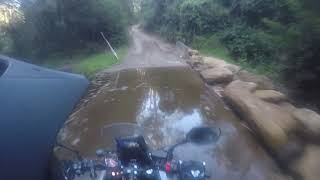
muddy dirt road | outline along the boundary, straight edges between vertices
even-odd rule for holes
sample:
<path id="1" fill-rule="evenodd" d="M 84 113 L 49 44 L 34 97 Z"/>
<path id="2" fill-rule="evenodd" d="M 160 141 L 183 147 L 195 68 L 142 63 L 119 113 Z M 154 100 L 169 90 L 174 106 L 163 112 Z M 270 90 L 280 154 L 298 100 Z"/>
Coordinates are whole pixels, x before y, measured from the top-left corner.
<path id="1" fill-rule="evenodd" d="M 133 26 L 129 33 L 132 39 L 132 44 L 128 51 L 128 54 L 121 64 L 114 66 L 111 68 L 106 70 L 105 72 L 111 72 L 118 71 L 124 69 L 156 67 L 183 66 L 185 65 L 182 60 L 179 56 L 179 52 L 177 52 L 175 46 L 164 42 L 158 38 L 150 36 L 139 30 L 137 26 Z"/>
<path id="2" fill-rule="evenodd" d="M 176 157 L 185 160 L 190 159 L 203 161 L 207 162 L 207 170 L 213 180 L 274 180 L 280 177 L 280 171 L 272 160 L 255 141 L 252 134 L 239 120 L 214 92 L 210 91 L 202 81 L 183 61 L 176 52 L 174 47 L 142 32 L 134 27 L 131 32 L 134 42 L 129 51 L 128 56 L 123 63 L 103 72 L 104 86 L 81 108 L 71 116 L 69 121 L 60 133 L 60 140 L 79 150 L 87 157 L 93 157 L 97 148 L 106 147 L 111 140 L 101 136 L 101 128 L 106 125 L 118 122 L 134 122 L 150 130 L 147 135 L 152 142 L 153 149 L 173 144 L 180 139 L 193 127 L 201 125 L 208 125 L 221 128 L 222 134 L 216 143 L 204 146 L 197 146 L 190 144 L 183 145 L 175 151 Z"/>

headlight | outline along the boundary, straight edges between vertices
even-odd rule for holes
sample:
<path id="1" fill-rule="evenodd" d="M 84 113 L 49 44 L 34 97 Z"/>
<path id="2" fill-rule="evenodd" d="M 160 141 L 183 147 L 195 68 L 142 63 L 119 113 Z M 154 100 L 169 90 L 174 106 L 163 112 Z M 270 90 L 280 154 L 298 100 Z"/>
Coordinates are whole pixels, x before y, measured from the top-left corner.
<path id="1" fill-rule="evenodd" d="M 148 169 L 147 171 L 146 169 L 146 174 L 151 175 L 153 173 L 153 169 Z"/>

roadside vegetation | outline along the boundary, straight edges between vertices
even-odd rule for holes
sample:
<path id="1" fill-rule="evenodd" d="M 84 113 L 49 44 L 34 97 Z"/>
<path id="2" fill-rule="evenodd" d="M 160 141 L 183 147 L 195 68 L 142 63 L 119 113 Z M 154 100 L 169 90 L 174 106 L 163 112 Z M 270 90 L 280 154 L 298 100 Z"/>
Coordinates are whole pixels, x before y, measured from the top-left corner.
<path id="1" fill-rule="evenodd" d="M 58 68 L 68 66 L 75 72 L 83 73 L 89 76 L 98 71 L 118 62 L 113 56 L 111 52 L 105 52 L 109 49 L 99 32 L 103 32 L 106 37 L 114 48 L 119 50 L 117 52 L 122 58 L 128 42 L 127 30 L 133 18 L 133 2 L 130 0 L 97 0 L 93 1 L 83 0 L 25 0 L 21 1 L 17 0 L 6 0 L 0 4 L 0 53 L 36 64 L 54 68 Z"/>
<path id="2" fill-rule="evenodd" d="M 198 49 L 205 54 L 210 54 L 231 61 L 257 73 L 267 75 L 275 80 L 286 84 L 288 88 L 293 89 L 296 96 L 308 101 L 320 102 L 320 97 L 318 93 L 320 89 L 320 17 L 320 1 L 316 0 L 174 0 L 170 1 L 164 0 L 143 0 L 141 15 L 144 20 L 144 26 L 147 30 L 158 33 L 165 37 L 170 41 L 180 40 L 186 43 L 192 47 Z"/>
<path id="3" fill-rule="evenodd" d="M 49 59 L 45 59 L 47 60 L 40 65 L 50 68 L 58 68 L 64 70 L 73 72 L 83 74 L 89 78 L 93 78 L 96 73 L 113 65 L 120 63 L 125 56 L 127 52 L 127 46 L 123 46 L 116 50 L 119 58 L 119 60 L 117 59 L 111 51 L 104 51 L 92 54 L 86 55 L 77 55 L 73 57 L 66 57 L 63 59 L 54 59 L 56 58 Z"/>
<path id="4" fill-rule="evenodd" d="M 286 84 L 288 88 L 294 90 L 296 96 L 308 101 L 320 102 L 318 94 L 320 90 L 320 1 L 315 0 L 165 0 L 67 0 L 5 0 L 0 3 L 0 53 L 39 65 L 63 66 L 65 61 L 80 73 L 90 74 L 115 63 L 108 52 L 105 57 L 106 62 L 101 63 L 107 47 L 100 34 L 102 31 L 115 49 L 124 49 L 128 41 L 127 30 L 129 26 L 142 20 L 146 30 L 158 33 L 170 41 L 180 40 L 192 47 L 198 49 L 204 54 L 212 55 L 242 66 L 247 69 L 256 73 L 266 75 L 275 80 Z"/>

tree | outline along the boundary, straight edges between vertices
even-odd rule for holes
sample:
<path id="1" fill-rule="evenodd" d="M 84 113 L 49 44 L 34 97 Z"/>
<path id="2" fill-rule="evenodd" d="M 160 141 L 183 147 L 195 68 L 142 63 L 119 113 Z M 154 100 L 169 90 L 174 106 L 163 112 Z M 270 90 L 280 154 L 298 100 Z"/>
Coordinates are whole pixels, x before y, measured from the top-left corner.
<path id="1" fill-rule="evenodd" d="M 9 32 L 13 41 L 13 48 L 15 56 L 41 59 L 54 54 L 68 55 L 80 50 L 87 51 L 95 51 L 99 49 L 99 43 L 102 44 L 100 32 L 104 32 L 114 46 L 126 42 L 126 30 L 132 16 L 133 7 L 130 0 L 97 0 L 93 1 L 83 0 L 70 0 L 66 1 L 62 0 L 26 0 L 21 2 L 20 10 L 23 12 L 24 20 L 11 26 Z"/>
<path id="2" fill-rule="evenodd" d="M 304 94 L 302 97 L 317 101 L 320 105 L 320 100 L 318 93 L 320 90 L 320 52 L 320 1 L 316 0 L 169 0 L 143 0 L 142 5 L 145 19 L 145 27 L 150 30 L 159 33 L 172 41 L 181 40 L 187 43 L 191 44 L 195 37 L 203 36 L 206 37 L 217 37 L 220 45 L 224 46 L 223 48 L 228 50 L 234 60 L 240 60 L 253 68 L 264 68 L 264 73 L 271 74 L 284 82 L 295 90 Z"/>

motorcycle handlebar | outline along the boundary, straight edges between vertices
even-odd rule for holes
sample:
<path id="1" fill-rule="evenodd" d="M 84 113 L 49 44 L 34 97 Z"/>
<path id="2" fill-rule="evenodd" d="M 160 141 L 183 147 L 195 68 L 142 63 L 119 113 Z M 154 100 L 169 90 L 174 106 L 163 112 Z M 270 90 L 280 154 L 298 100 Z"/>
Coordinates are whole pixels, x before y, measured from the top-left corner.
<path id="1" fill-rule="evenodd" d="M 132 163 L 125 167 L 120 165 L 112 168 L 108 168 L 102 161 L 92 160 L 87 160 L 83 159 L 85 160 L 75 162 L 71 164 L 71 167 L 65 169 L 70 169 L 67 180 L 73 180 L 77 176 L 81 176 L 89 172 L 92 180 L 96 179 L 97 176 L 96 171 L 106 171 L 104 180 L 113 179 L 118 179 L 115 177 L 124 177 L 127 179 L 157 179 L 155 177 L 159 174 L 159 170 L 164 171 L 168 174 L 168 173 L 172 175 L 175 174 L 179 174 L 181 175 L 190 173 L 189 170 L 192 169 L 199 169 L 199 172 L 202 172 L 206 179 L 208 177 L 205 173 L 205 163 L 198 162 L 192 161 L 183 162 L 181 161 L 177 161 L 167 162 L 155 165 L 155 167 L 149 167 L 143 168 L 138 166 L 138 164 Z M 189 168 L 192 166 L 194 168 Z M 143 177 L 145 178 L 138 178 Z"/>
<path id="2" fill-rule="evenodd" d="M 94 180 L 97 176 L 96 172 L 99 171 L 106 171 L 106 180 L 111 179 L 113 179 L 118 176 L 119 177 L 123 177 L 128 176 L 132 177 L 149 176 L 153 176 L 157 169 L 153 168 L 142 168 L 137 165 L 127 166 L 129 167 L 118 166 L 113 168 L 109 168 L 101 162 L 96 160 L 87 160 L 85 159 L 81 161 L 72 162 L 69 166 L 64 168 L 68 171 L 64 173 L 67 180 L 72 180 L 89 172 L 90 174 L 91 179 Z"/>

